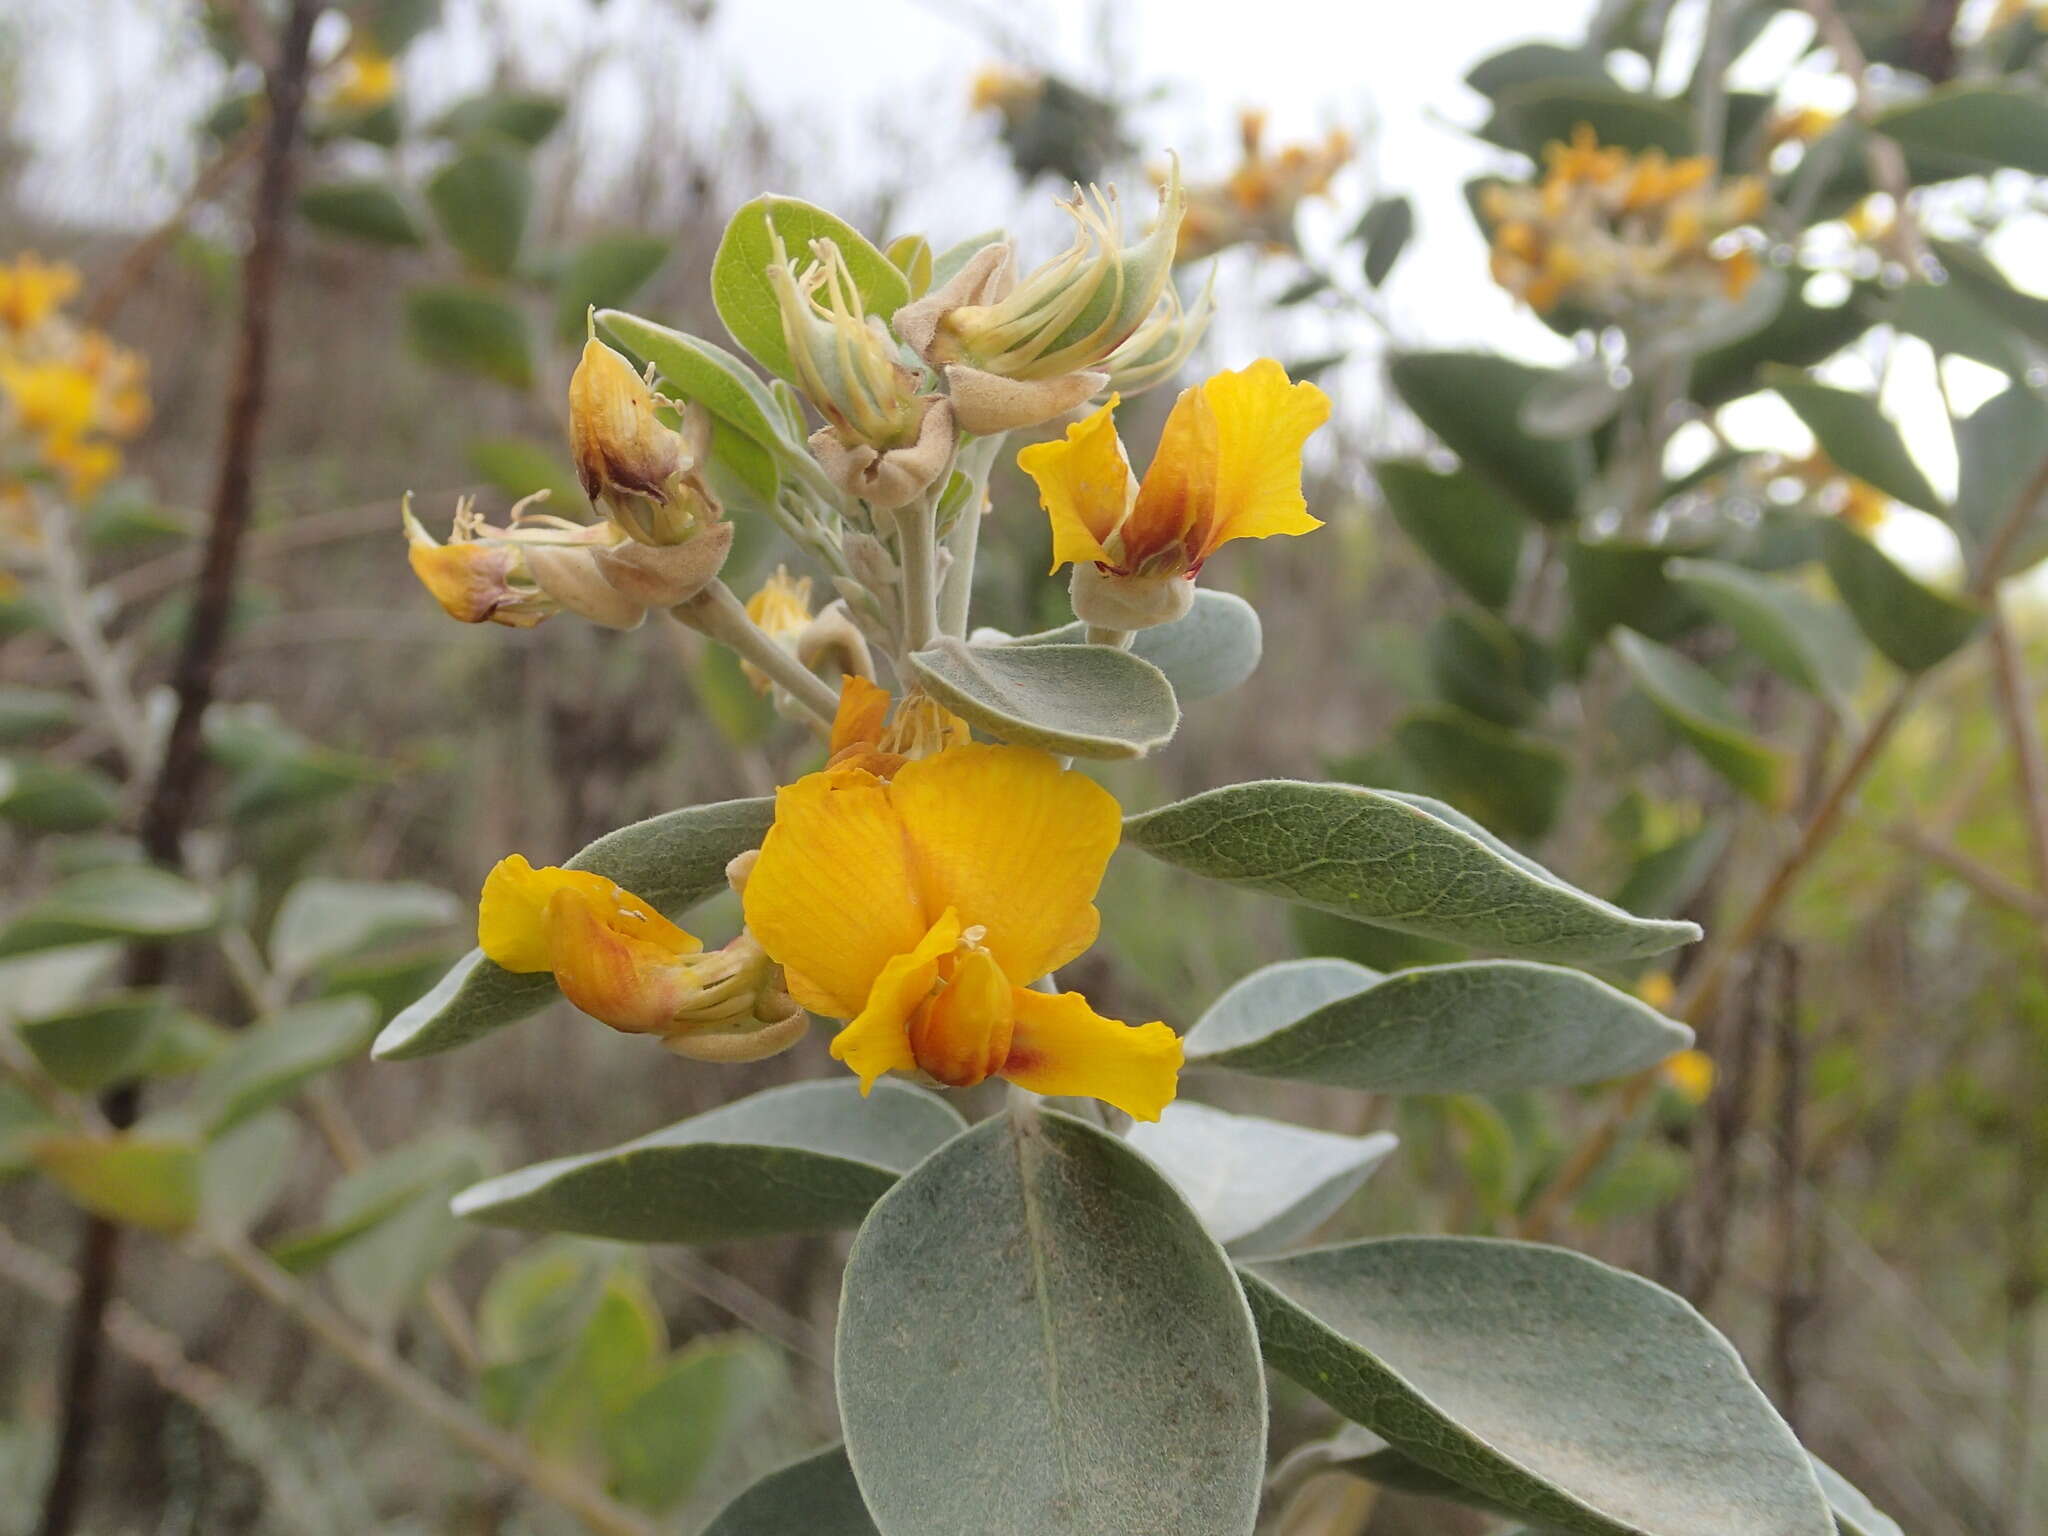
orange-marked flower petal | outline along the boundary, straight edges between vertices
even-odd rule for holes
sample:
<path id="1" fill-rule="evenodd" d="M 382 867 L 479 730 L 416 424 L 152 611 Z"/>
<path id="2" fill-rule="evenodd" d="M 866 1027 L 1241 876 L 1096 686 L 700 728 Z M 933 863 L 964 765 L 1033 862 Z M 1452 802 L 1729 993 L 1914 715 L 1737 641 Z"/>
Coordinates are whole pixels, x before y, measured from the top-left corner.
<path id="1" fill-rule="evenodd" d="M 829 739 L 829 754 L 835 757 L 850 747 L 879 744 L 892 699 L 888 690 L 861 676 L 850 674 L 842 679 L 839 700 Z"/>
<path id="2" fill-rule="evenodd" d="M 1048 994 L 1021 988 L 1014 995 L 1015 1016 L 1010 1053 L 999 1074 L 1007 1080 L 1038 1094 L 1097 1098 L 1140 1120 L 1155 1120 L 1176 1095 L 1183 1052 L 1181 1039 L 1161 1021 L 1133 1026 L 1098 1015 L 1078 993 Z"/>
<path id="3" fill-rule="evenodd" d="M 954 952 L 963 931 L 958 914 L 949 908 L 909 952 L 891 957 L 880 969 L 863 1007 L 831 1041 L 830 1053 L 860 1076 L 863 1097 L 870 1091 L 875 1080 L 888 1071 L 909 1071 L 919 1064 L 910 1044 L 909 1026 L 913 1015 L 937 986 L 941 958 Z"/>
<path id="4" fill-rule="evenodd" d="M 957 955 L 949 967 L 941 965 L 941 987 L 909 1021 L 908 1036 L 911 1052 L 919 1068 L 938 1081 L 952 1087 L 971 1087 L 1000 1070 L 1012 1047 L 1016 989 L 986 949 L 971 948 Z"/>
<path id="5" fill-rule="evenodd" d="M 680 952 L 667 939 L 679 929 L 657 917 L 658 928 L 621 906 L 611 894 L 570 883 L 553 891 L 544 913 L 551 967 L 558 985 L 572 1006 L 616 1029 L 628 1032 L 662 1032 L 700 989 L 687 964 L 687 955 L 699 947 L 693 940 Z"/>
<path id="6" fill-rule="evenodd" d="M 1200 387 L 1215 420 L 1217 456 L 1214 519 L 1197 559 L 1205 559 L 1221 544 L 1235 539 L 1304 534 L 1323 525 L 1309 513 L 1301 490 L 1303 445 L 1308 437 L 1328 420 L 1332 409 L 1328 396 L 1312 382 L 1290 383 L 1280 363 L 1264 358 L 1243 371 L 1218 373 Z"/>
<path id="7" fill-rule="evenodd" d="M 552 970 L 547 907 L 557 891 L 578 890 L 612 913 L 614 922 L 673 955 L 698 952 L 701 943 L 636 896 L 599 874 L 550 866 L 535 869 L 522 855 L 503 858 L 488 875 L 480 898 L 478 940 L 486 956 L 507 970 L 530 973 Z"/>
<path id="8" fill-rule="evenodd" d="M 1042 504 L 1050 519 L 1053 538 L 1053 571 L 1065 563 L 1081 564 L 1110 560 L 1106 544 L 1124 520 L 1136 494 L 1136 483 L 1111 418 L 1118 399 L 1114 397 L 1081 422 L 1069 426 L 1062 440 L 1031 445 L 1018 453 L 1017 463 L 1037 484 Z"/>

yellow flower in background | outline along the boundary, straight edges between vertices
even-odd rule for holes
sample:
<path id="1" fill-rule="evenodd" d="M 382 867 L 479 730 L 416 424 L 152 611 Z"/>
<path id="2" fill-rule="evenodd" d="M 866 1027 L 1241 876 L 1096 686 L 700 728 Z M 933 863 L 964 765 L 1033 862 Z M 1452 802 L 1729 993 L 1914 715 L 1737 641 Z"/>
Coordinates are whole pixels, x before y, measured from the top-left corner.
<path id="1" fill-rule="evenodd" d="M 23 252 L 10 263 L 0 263 L 0 329 L 21 334 L 41 326 L 77 293 L 81 279 L 75 268 L 63 263 L 46 263 L 33 252 Z"/>
<path id="2" fill-rule="evenodd" d="M 478 944 L 489 959 L 515 973 L 551 972 L 564 995 L 576 1008 L 621 1032 L 659 1035 L 676 1053 L 718 1060 L 754 1060 L 783 1049 L 807 1028 L 807 1021 L 783 991 L 773 965 L 756 942 L 744 936 L 722 950 L 706 953 L 700 941 L 615 882 L 594 873 L 550 866 L 535 869 L 523 856 L 511 855 L 497 864 L 485 881 L 479 907 Z"/>
<path id="3" fill-rule="evenodd" d="M 812 622 L 811 599 L 813 583 L 810 577 L 792 578 L 785 566 L 778 564 L 776 570 L 745 605 L 748 617 L 771 638 L 793 651 L 797 638 Z M 768 693 L 773 686 L 772 680 L 751 663 L 743 660 L 740 669 L 757 693 Z"/>
<path id="4" fill-rule="evenodd" d="M 1296 210 L 1306 198 L 1326 193 L 1333 178 L 1353 157 L 1355 147 L 1348 133 L 1333 129 L 1320 144 L 1294 144 L 1272 153 L 1264 145 L 1265 113 L 1249 110 L 1240 116 L 1241 160 L 1237 168 L 1220 182 L 1190 186 L 1174 259 L 1182 263 L 1196 261 L 1238 244 L 1255 243 L 1273 250 L 1293 247 Z"/>
<path id="5" fill-rule="evenodd" d="M 1688 1049 L 1677 1053 L 1661 1064 L 1659 1072 L 1664 1082 L 1689 1104 L 1696 1106 L 1704 1103 L 1711 1093 L 1716 1079 L 1716 1070 L 1713 1060 L 1705 1053 L 1696 1049 Z"/>
<path id="6" fill-rule="evenodd" d="M 864 1091 L 887 1071 L 918 1072 L 948 1086 L 967 1087 L 997 1075 L 1036 1093 L 1095 1097 L 1141 1119 L 1153 1120 L 1174 1096 L 1183 1053 L 1179 1038 L 1161 1022 L 1133 1026 L 1096 1014 L 1081 994 L 1034 991 L 1030 984 L 1080 955 L 1094 941 L 1100 918 L 1092 902 L 1120 833 L 1120 810 L 1108 792 L 1039 751 L 1008 746 L 964 745 L 901 766 L 890 781 L 850 765 L 810 775 L 778 792 L 775 819 L 744 887 L 747 927 L 786 972 L 789 991 L 807 1009 L 849 1021 L 832 1042 L 831 1053 L 859 1075 Z"/>
<path id="7" fill-rule="evenodd" d="M 1193 577 L 1215 551 L 1230 540 L 1304 534 L 1322 526 L 1307 510 L 1301 487 L 1303 444 L 1331 413 L 1328 397 L 1312 383 L 1291 383 L 1279 363 L 1266 358 L 1241 371 L 1220 373 L 1180 394 L 1165 423 L 1157 451 L 1142 481 L 1134 476 L 1112 420 L 1115 398 L 1054 441 L 1026 447 L 1017 463 L 1036 483 L 1053 531 L 1053 565 L 1093 565 L 1120 577 Z"/>
<path id="8" fill-rule="evenodd" d="M 0 393 L 5 396 L 14 424 L 24 431 L 54 439 L 75 439 L 93 426 L 99 394 L 93 377 L 69 361 L 24 362 L 0 358 Z"/>
<path id="9" fill-rule="evenodd" d="M 336 66 L 332 87 L 327 97 L 329 106 L 352 111 L 367 111 L 383 105 L 395 95 L 398 83 L 398 67 L 395 60 L 366 39 L 355 40 Z"/>

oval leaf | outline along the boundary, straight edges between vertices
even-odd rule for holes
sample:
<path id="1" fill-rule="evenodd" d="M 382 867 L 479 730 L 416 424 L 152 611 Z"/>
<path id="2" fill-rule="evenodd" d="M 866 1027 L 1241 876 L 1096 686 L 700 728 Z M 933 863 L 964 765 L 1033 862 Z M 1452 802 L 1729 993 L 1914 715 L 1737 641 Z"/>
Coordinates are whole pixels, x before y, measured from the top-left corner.
<path id="1" fill-rule="evenodd" d="M 1616 650 L 1637 686 L 1705 761 L 1742 793 L 1768 808 L 1782 808 L 1793 787 L 1793 766 L 1789 759 L 1751 734 L 1734 702 L 1718 679 L 1688 658 L 1629 630 L 1615 635 Z"/>
<path id="2" fill-rule="evenodd" d="M 2017 84 L 1970 82 L 1945 85 L 1880 113 L 1876 120 L 1877 129 L 1907 148 L 1980 159 L 1987 167 L 2007 166 L 2048 177 L 2048 103 L 2037 88 Z"/>
<path id="3" fill-rule="evenodd" d="M 582 244 L 568 257 L 554 283 L 557 331 L 565 341 L 581 340 L 590 308 L 619 305 L 629 300 L 656 274 L 667 259 L 671 249 L 670 241 L 650 235 L 623 234 L 598 237 Z"/>
<path id="4" fill-rule="evenodd" d="M 339 880 L 315 877 L 293 886 L 281 904 L 269 935 L 269 959 L 279 977 L 296 979 L 325 964 L 351 956 L 375 944 L 452 923 L 462 915 L 463 905 L 447 891 L 419 883 Z"/>
<path id="5" fill-rule="evenodd" d="M 1217 998 L 1184 1037 L 1189 1056 L 1204 1052 L 1215 1055 L 1239 1044 L 1255 1041 L 1329 1003 L 1356 994 L 1382 978 L 1380 972 L 1348 960 L 1325 958 L 1305 958 L 1274 963 L 1247 974 Z"/>
<path id="6" fill-rule="evenodd" d="M 892 1536 L 1098 1536 L 1249 1536 L 1259 1500 L 1265 1437 L 1265 1385 L 1244 1301 L 1217 1243 L 1161 1174 L 1117 1138 L 1059 1114 L 1027 1108 L 987 1120 L 928 1159 L 879 1202 L 856 1238 L 845 1271 L 836 1360 L 847 1453 L 876 1524 Z"/>
<path id="7" fill-rule="evenodd" d="M 1965 547 L 1978 565 L 2008 518 L 2048 461 L 2048 400 L 2018 383 L 1984 403 L 1954 426 L 1960 471 L 1955 523 Z M 2000 572 L 2001 579 L 2022 574 L 2048 555 L 2048 513 L 2037 507 L 2007 548 Z"/>
<path id="8" fill-rule="evenodd" d="M 1882 413 L 1875 399 L 1814 381 L 1789 369 L 1772 369 L 1766 380 L 1809 428 L 1825 454 L 1837 466 L 1901 502 L 1937 514 L 1945 513 L 1944 503 L 1908 451 L 1896 427 Z"/>
<path id="9" fill-rule="evenodd" d="M 0 930 L 0 957 L 108 939 L 165 939 L 204 931 L 215 922 L 216 906 L 211 894 L 186 879 L 147 865 L 114 865 L 84 872 L 61 883 Z"/>
<path id="10" fill-rule="evenodd" d="M 1509 730 L 1452 706 L 1425 706 L 1409 712 L 1399 723 L 1392 739 L 1397 751 L 1449 800 L 1519 839 L 1545 837 L 1557 819 L 1571 775 L 1571 762 L 1560 748 L 1536 736 Z"/>
<path id="11" fill-rule="evenodd" d="M 1130 844 L 1192 872 L 1403 932 L 1531 959 L 1602 961 L 1651 956 L 1700 937 L 1693 923 L 1639 918 L 1578 889 L 1440 809 L 1387 792 L 1337 784 L 1268 780 L 1219 788 L 1127 819 L 1124 832 Z"/>
<path id="12" fill-rule="evenodd" d="M 773 373 L 786 378 L 794 374 L 778 306 L 765 274 L 774 259 L 773 234 L 779 234 L 792 261 L 810 261 L 809 243 L 815 239 L 831 239 L 839 248 L 867 313 L 886 322 L 908 298 L 908 280 L 882 252 L 844 221 L 816 206 L 795 198 L 767 195 L 745 204 L 732 216 L 714 258 L 711 282 L 714 307 L 736 341 Z"/>
<path id="13" fill-rule="evenodd" d="M 186 1228 L 199 1216 L 201 1187 L 201 1154 L 195 1142 L 124 1133 L 112 1136 L 68 1135 L 38 1140 L 33 1149 L 34 1164 L 79 1205 L 110 1220 L 173 1234 Z"/>
<path id="14" fill-rule="evenodd" d="M 780 413 L 766 386 L 743 361 L 714 344 L 615 309 L 603 309 L 596 314 L 596 324 L 622 346 L 655 365 L 668 394 L 699 403 L 718 420 L 765 447 L 780 440 Z"/>
<path id="15" fill-rule="evenodd" d="M 1538 439 L 1523 431 L 1518 421 L 1524 400 L 1549 376 L 1548 371 L 1489 354 L 1438 352 L 1402 354 L 1391 362 L 1388 375 L 1406 405 L 1468 466 L 1540 521 L 1563 522 L 1574 516 L 1578 494 L 1591 473 L 1591 453 L 1585 442 Z"/>
<path id="16" fill-rule="evenodd" d="M 703 1536 L 786 1536 L 798 1530 L 809 1536 L 878 1536 L 842 1446 L 833 1446 L 770 1474 L 754 1484 L 717 1515 Z"/>
<path id="17" fill-rule="evenodd" d="M 1129 653 L 1157 667 L 1171 684 L 1178 702 L 1189 703 L 1227 693 L 1242 684 L 1256 669 L 1262 654 L 1262 627 L 1256 610 L 1240 596 L 1198 587 L 1190 612 L 1176 620 L 1135 633 Z M 1086 626 L 1078 622 L 1014 639 L 994 630 L 976 630 L 973 644 L 1027 646 L 1084 643 Z"/>
<path id="18" fill-rule="evenodd" d="M 414 288 L 406 296 L 407 330 L 416 352 L 431 365 L 476 373 L 517 389 L 530 388 L 535 373 L 524 316 L 519 309 L 497 295 L 457 285 Z"/>
<path id="19" fill-rule="evenodd" d="M 773 800 L 765 797 L 686 808 L 636 823 L 598 839 L 567 861 L 567 867 L 602 873 L 672 918 L 726 887 L 725 867 L 736 855 L 758 846 L 773 818 Z M 560 995 L 550 974 L 510 974 L 473 949 L 427 994 L 392 1020 L 377 1038 L 371 1054 L 381 1060 L 407 1059 L 448 1050 L 539 1012 Z"/>
<path id="20" fill-rule="evenodd" d="M 1763 576 L 1742 566 L 1707 560 L 1675 559 L 1666 564 L 1666 575 L 1676 587 L 1726 624 L 1758 659 L 1789 681 L 1845 711 L 1868 655 L 1852 621 L 1840 610 L 1815 599 L 1795 583 Z"/>
<path id="21" fill-rule="evenodd" d="M 1874 647 L 1902 671 L 1921 671 L 1936 665 L 1971 640 L 1985 619 L 1979 606 L 1934 590 L 1910 576 L 1867 537 L 1829 517 L 1820 526 L 1822 555 L 1830 577 L 1855 622 Z"/>
<path id="22" fill-rule="evenodd" d="M 1521 961 L 1481 961 L 1412 968 L 1369 983 L 1352 993 L 1298 1012 L 1273 1009 L 1254 1030 L 1226 1016 L 1223 1034 L 1212 1035 L 1209 1015 L 1187 1036 L 1188 1063 L 1273 1078 L 1391 1093 L 1463 1094 L 1512 1092 L 1523 1088 L 1599 1081 L 1639 1071 L 1690 1045 L 1693 1032 L 1630 996 L 1578 970 Z"/>
<path id="23" fill-rule="evenodd" d="M 1832 1536 L 1833 1520 L 1805 1455 L 1726 1341 L 1685 1302 L 1647 1281 L 1561 1248 L 1482 1239 L 1415 1237 L 1371 1241 L 1253 1264 L 1243 1271 L 1269 1362 L 1421 1464 L 1548 1529 L 1598 1536 Z"/>
<path id="24" fill-rule="evenodd" d="M 192 1098 L 164 1114 L 164 1124 L 193 1124 L 203 1135 L 217 1135 L 291 1092 L 319 1073 L 361 1054 L 376 1026 L 376 1010 L 367 998 L 353 995 L 295 1005 L 242 1032 L 207 1064 L 195 1083 Z"/>
<path id="25" fill-rule="evenodd" d="M 90 1093 L 136 1074 L 146 1061 L 152 1036 L 176 1011 L 170 999 L 161 991 L 131 991 L 109 995 L 70 1009 L 20 1019 L 15 1028 L 44 1071 L 57 1083 L 75 1092 Z"/>
<path id="26" fill-rule="evenodd" d="M 1495 610 L 1505 607 L 1514 592 L 1528 530 L 1526 520 L 1493 488 L 1468 470 L 1441 472 L 1418 460 L 1384 460 L 1373 469 L 1396 523 L 1448 577 L 1480 604 Z"/>
<path id="27" fill-rule="evenodd" d="M 702 1243 L 853 1227 L 899 1176 L 965 1128 L 959 1116 L 935 1095 L 885 1078 L 865 1101 L 855 1080 L 839 1079 L 788 1085 L 758 1093 L 612 1149 L 540 1163 L 475 1185 L 456 1197 L 456 1214 L 488 1224 L 640 1242 Z"/>
<path id="28" fill-rule="evenodd" d="M 975 646 L 948 636 L 910 657 L 911 668 L 927 693 L 950 710 L 1002 741 L 1093 760 L 1139 758 L 1170 739 L 1178 725 L 1179 709 L 1174 690 L 1161 670 L 1127 651 L 1104 645 Z"/>
<path id="29" fill-rule="evenodd" d="M 324 231 L 350 238 L 396 247 L 415 247 L 423 243 L 423 233 L 409 208 L 392 185 L 376 177 L 333 181 L 310 187 L 299 195 L 299 210 L 308 223 Z"/>
<path id="30" fill-rule="evenodd" d="M 1168 1105 L 1156 1122 L 1134 1124 L 1125 1139 L 1158 1166 L 1181 1192 L 1216 1239 L 1234 1253 L 1270 1253 L 1297 1242 L 1333 1214 L 1395 1148 L 1398 1139 L 1386 1131 L 1363 1136 L 1343 1135 L 1225 1111 L 1184 1100 Z"/>
<path id="31" fill-rule="evenodd" d="M 485 145 L 458 155 L 426 182 L 425 195 L 443 235 L 473 268 L 494 276 L 508 275 L 516 266 L 532 199 L 532 178 L 525 157 L 508 149 Z"/>

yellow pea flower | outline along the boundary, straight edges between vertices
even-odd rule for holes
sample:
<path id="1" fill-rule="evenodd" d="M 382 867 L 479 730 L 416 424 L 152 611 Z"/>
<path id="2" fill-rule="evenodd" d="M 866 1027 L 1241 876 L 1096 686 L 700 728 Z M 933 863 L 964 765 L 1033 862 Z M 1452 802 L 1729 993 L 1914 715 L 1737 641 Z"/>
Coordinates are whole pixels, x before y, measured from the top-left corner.
<path id="1" fill-rule="evenodd" d="M 1696 1048 L 1677 1052 L 1658 1068 L 1663 1081 L 1688 1103 L 1696 1106 L 1704 1103 L 1711 1093 L 1716 1079 L 1716 1067 L 1711 1057 Z"/>
<path id="2" fill-rule="evenodd" d="M 20 334 L 40 326 L 77 292 L 81 281 L 76 269 L 66 264 L 45 262 L 33 252 L 24 252 L 11 263 L 0 263 L 0 328 Z"/>
<path id="3" fill-rule="evenodd" d="M 1120 810 L 1105 790 L 1035 749 L 969 744 L 901 765 L 889 781 L 852 765 L 812 774 L 779 791 L 775 819 L 745 885 L 747 927 L 785 971 L 791 995 L 814 1012 L 849 1020 L 830 1045 L 832 1054 L 860 1076 L 864 1092 L 887 1071 L 919 1072 L 947 1086 L 970 1087 L 994 1075 L 1038 1093 L 1098 1098 L 1140 1119 L 1153 1120 L 1174 1096 L 1183 1052 L 1179 1038 L 1160 1021 L 1133 1026 L 1098 1015 L 1078 993 L 1048 994 L 1028 985 L 1086 951 L 1099 929 L 1093 899 L 1120 832 Z"/>
<path id="4" fill-rule="evenodd" d="M 0 390 L 21 429 L 55 439 L 74 439 L 92 428 L 98 405 L 98 390 L 94 378 L 84 370 L 65 361 L 34 362 L 0 359 Z"/>
<path id="5" fill-rule="evenodd" d="M 887 689 L 858 674 L 849 674 L 842 679 L 840 700 L 828 741 L 828 768 L 858 767 L 880 778 L 888 778 L 907 762 L 971 742 L 971 727 L 916 687 L 906 693 L 891 722 L 892 696 Z"/>
<path id="6" fill-rule="evenodd" d="M 1240 371 L 1225 372 L 1181 393 L 1167 419 L 1156 454 L 1141 483 L 1133 474 L 1112 420 L 1116 398 L 1067 430 L 1063 440 L 1033 445 L 1019 452 L 1018 463 L 1035 481 L 1052 526 L 1054 565 L 1094 566 L 1117 577 L 1192 578 L 1221 545 L 1236 539 L 1305 534 L 1323 525 L 1307 511 L 1300 487 L 1302 444 L 1330 416 L 1329 398 L 1312 383 L 1290 383 L 1280 363 L 1265 358 Z"/>
<path id="7" fill-rule="evenodd" d="M 536 869 L 521 855 L 502 859 L 486 879 L 479 907 L 478 943 L 490 960 L 517 973 L 551 972 L 566 998 L 577 1008 L 620 1032 L 659 1035 L 677 1053 L 726 1060 L 756 1059 L 787 1047 L 808 1025 L 781 987 L 772 963 L 754 940 L 745 935 L 722 950 L 705 954 L 702 943 L 635 895 L 599 874 L 550 866 Z"/>

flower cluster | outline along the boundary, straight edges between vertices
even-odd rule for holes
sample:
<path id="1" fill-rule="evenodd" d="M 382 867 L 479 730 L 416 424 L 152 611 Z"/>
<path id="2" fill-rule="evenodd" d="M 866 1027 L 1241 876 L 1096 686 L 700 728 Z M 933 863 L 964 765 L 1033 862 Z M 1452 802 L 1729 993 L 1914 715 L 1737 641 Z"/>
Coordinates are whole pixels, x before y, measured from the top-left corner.
<path id="1" fill-rule="evenodd" d="M 1176 254 L 1180 262 L 1194 262 L 1233 246 L 1250 243 L 1270 249 L 1291 249 L 1295 246 L 1294 224 L 1297 207 L 1308 197 L 1325 194 L 1334 176 L 1351 160 L 1355 149 L 1348 133 L 1333 129 L 1320 144 L 1290 145 L 1273 152 L 1265 147 L 1265 115 L 1251 110 L 1240 117 L 1241 160 L 1236 170 L 1219 182 L 1190 186 Z"/>
<path id="2" fill-rule="evenodd" d="M 122 441 L 140 432 L 151 414 L 144 359 L 70 317 L 64 309 L 80 287 L 77 271 L 27 253 L 0 267 L 0 503 L 14 521 L 26 504 L 28 481 L 51 482 L 72 503 L 87 501 L 118 471 Z"/>
<path id="3" fill-rule="evenodd" d="M 1611 319 L 1648 318 L 1741 298 L 1760 271 L 1755 248 L 1736 233 L 1763 213 L 1768 192 L 1759 178 L 1716 179 L 1714 163 L 1705 157 L 1671 158 L 1655 148 L 1638 154 L 1599 144 L 1591 128 L 1581 123 L 1570 141 L 1545 147 L 1546 174 L 1538 185 L 1491 184 L 1482 192 L 1481 211 L 1493 229 L 1491 269 L 1496 281 L 1541 314 L 1569 305 Z"/>

